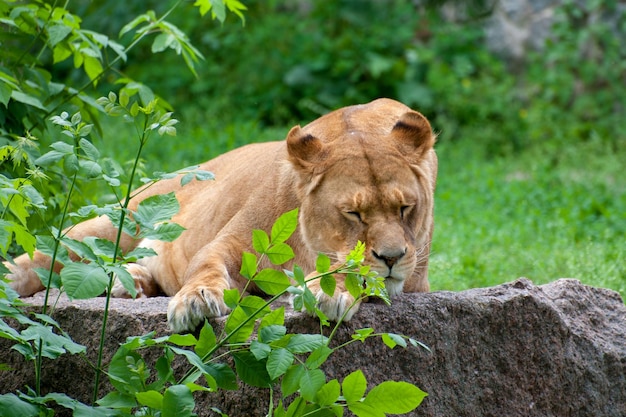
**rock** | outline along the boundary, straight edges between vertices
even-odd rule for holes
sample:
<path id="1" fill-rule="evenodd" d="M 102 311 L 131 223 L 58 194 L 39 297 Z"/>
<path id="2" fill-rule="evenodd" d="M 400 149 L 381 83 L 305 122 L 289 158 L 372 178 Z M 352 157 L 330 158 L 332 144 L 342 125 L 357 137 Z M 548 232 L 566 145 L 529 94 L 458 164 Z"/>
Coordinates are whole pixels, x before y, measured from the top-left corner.
<path id="1" fill-rule="evenodd" d="M 535 286 L 525 278 L 500 286 L 454 293 L 405 294 L 395 298 L 391 308 L 376 302 L 365 304 L 349 324 L 344 325 L 337 336 L 336 342 L 348 341 L 354 329 L 371 327 L 380 332 L 393 332 L 413 337 L 429 346 L 430 352 L 420 348 L 386 348 L 379 339 L 354 343 L 336 352 L 322 368 L 329 377 L 342 379 L 355 369 L 362 369 L 370 383 L 376 384 L 390 379 L 412 382 L 430 394 L 412 416 L 626 416 L 626 309 L 619 295 L 612 291 L 590 287 L 570 279 L 562 279 L 547 285 Z M 155 331 L 160 334 L 167 333 L 165 312 L 169 297 L 136 300 L 113 299 L 110 312 L 105 359 L 109 359 L 119 343 L 129 336 Z M 104 299 L 60 301 L 53 316 L 76 341 L 88 346 L 91 361 L 97 345 Z M 89 365 L 78 356 L 66 355 L 56 361 L 46 361 L 43 374 L 43 391 L 63 392 L 89 403 L 93 382 L 93 373 Z M 268 391 L 246 387 L 238 391 L 221 392 L 197 397 L 197 413 L 201 416 L 211 415 L 210 407 L 215 406 L 231 416 L 263 416 L 267 411 Z M 10 342 L 2 340 L 3 362 L 10 364 L 13 370 L 0 373 L 1 393 L 23 390 L 26 384 L 33 385 L 32 365 L 23 361 L 20 355 L 9 349 Z M 296 313 L 289 313 L 285 323 L 292 332 L 315 333 L 320 326 L 315 319 Z M 41 306 L 41 295 L 26 301 Z M 220 326 L 224 319 L 214 321 L 214 326 Z"/>

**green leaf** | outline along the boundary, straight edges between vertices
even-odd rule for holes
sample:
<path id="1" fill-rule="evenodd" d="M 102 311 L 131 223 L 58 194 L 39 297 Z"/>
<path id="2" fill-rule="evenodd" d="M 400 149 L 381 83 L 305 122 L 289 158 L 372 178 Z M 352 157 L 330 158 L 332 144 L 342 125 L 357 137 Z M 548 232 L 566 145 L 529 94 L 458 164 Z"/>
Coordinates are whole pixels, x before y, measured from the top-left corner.
<path id="1" fill-rule="evenodd" d="M 173 334 L 168 337 L 169 342 L 178 346 L 195 346 L 197 342 L 197 340 L 193 334 L 186 334 L 182 335 L 178 334 Z"/>
<path id="2" fill-rule="evenodd" d="M 158 223 L 169 221 L 172 217 L 178 213 L 180 209 L 180 205 L 173 192 L 160 195 L 155 195 L 147 198 L 138 205 L 137 210 L 134 214 L 134 218 L 137 223 L 152 228 Z"/>
<path id="3" fill-rule="evenodd" d="M 286 348 L 293 353 L 298 354 L 306 353 L 311 352 L 321 346 L 327 344 L 328 338 L 322 335 L 318 334 L 295 334 L 290 340 Z"/>
<path id="4" fill-rule="evenodd" d="M 193 411 L 195 407 L 195 402 L 191 390 L 185 385 L 173 385 L 166 390 L 163 397 L 162 417 L 190 417 L 195 415 Z"/>
<path id="5" fill-rule="evenodd" d="M 104 267 L 107 274 L 114 274 L 117 279 L 132 298 L 135 298 L 137 295 L 137 288 L 135 288 L 135 280 L 125 267 L 121 266 L 113 265 L 109 265 L 105 264 Z"/>
<path id="6" fill-rule="evenodd" d="M 39 99 L 33 96 L 29 95 L 17 90 L 13 90 L 10 97 L 14 100 L 22 103 L 39 109 L 45 111 L 47 111 L 46 107 L 43 105 Z"/>
<path id="7" fill-rule="evenodd" d="M 321 406 L 329 406 L 335 403 L 339 399 L 340 395 L 340 384 L 335 378 L 322 386 L 317 393 L 316 402 Z"/>
<path id="8" fill-rule="evenodd" d="M 260 342 L 256 340 L 253 340 L 250 345 L 250 350 L 257 360 L 261 360 L 268 357 L 272 350 L 271 346 L 265 343 Z"/>
<path id="9" fill-rule="evenodd" d="M 95 85 L 98 79 L 103 72 L 103 68 L 101 63 L 99 59 L 88 55 L 89 54 L 84 54 L 83 57 L 84 60 L 83 63 L 85 71 L 89 78 Z"/>
<path id="10" fill-rule="evenodd" d="M 304 287 L 305 285 L 305 275 L 303 271 L 298 265 L 294 265 L 293 272 L 293 278 L 299 286 Z"/>
<path id="11" fill-rule="evenodd" d="M 326 255 L 322 253 L 319 253 L 317 258 L 316 261 L 316 271 L 321 274 L 326 272 L 330 269 L 331 263 L 330 258 Z"/>
<path id="12" fill-rule="evenodd" d="M 322 365 L 333 352 L 333 350 L 326 345 L 322 345 L 317 348 L 310 354 L 305 363 L 309 369 L 313 369 L 318 368 Z"/>
<path id="13" fill-rule="evenodd" d="M 269 246 L 270 242 L 269 241 L 269 237 L 265 231 L 254 229 L 253 232 L 253 237 L 252 244 L 255 251 L 261 254 L 265 253 L 265 252 Z"/>
<path id="14" fill-rule="evenodd" d="M 270 343 L 283 337 L 286 333 L 286 327 L 282 325 L 269 325 L 260 329 L 259 334 L 259 341 L 266 343 Z"/>
<path id="15" fill-rule="evenodd" d="M 293 250 L 290 246 L 285 243 L 279 243 L 270 246 L 265 252 L 269 259 L 272 264 L 277 265 L 281 265 L 290 260 L 294 258 L 295 255 Z"/>
<path id="16" fill-rule="evenodd" d="M 218 387 L 228 390 L 235 390 L 239 388 L 237 382 L 236 376 L 234 372 L 228 365 L 221 363 L 209 363 L 205 365 L 205 369 L 210 376 L 217 382 Z"/>
<path id="17" fill-rule="evenodd" d="M 300 381 L 306 369 L 304 365 L 300 364 L 296 365 L 293 365 L 287 370 L 282 379 L 281 384 L 281 391 L 284 398 L 294 393 L 299 390 L 300 386 Z"/>
<path id="18" fill-rule="evenodd" d="M 295 230 L 297 226 L 298 213 L 298 209 L 295 209 L 285 213 L 278 218 L 274 224 L 271 231 L 271 244 L 275 244 L 279 243 L 284 242 L 292 235 Z"/>
<path id="19" fill-rule="evenodd" d="M 80 148 L 82 149 L 86 156 L 88 158 L 94 161 L 95 161 L 100 158 L 100 153 L 98 149 L 89 141 L 87 139 L 81 138 L 79 141 Z"/>
<path id="20" fill-rule="evenodd" d="M 5 416 L 35 417 L 40 415 L 38 407 L 21 399 L 15 394 L 10 393 L 0 395 L 0 415 Z"/>
<path id="21" fill-rule="evenodd" d="M 0 104 L 4 105 L 6 107 L 11 97 L 13 90 L 10 85 L 0 82 Z"/>
<path id="22" fill-rule="evenodd" d="M 332 297 L 334 294 L 336 287 L 336 280 L 334 276 L 332 275 L 323 275 L 320 280 L 320 284 L 321 288 L 325 294 Z"/>
<path id="23" fill-rule="evenodd" d="M 250 279 L 256 274 L 257 270 L 257 264 L 258 260 L 256 255 L 246 252 L 242 252 L 242 264 L 240 269 L 240 273 L 244 278 Z"/>
<path id="24" fill-rule="evenodd" d="M 353 335 L 352 336 L 353 339 L 363 341 L 372 334 L 373 334 L 374 330 L 373 328 L 364 328 L 360 329 L 357 329 Z"/>
<path id="25" fill-rule="evenodd" d="M 264 316 L 258 328 L 262 331 L 266 326 L 278 325 L 283 326 L 285 319 L 285 308 L 282 306 L 273 310 L 268 314 Z"/>
<path id="26" fill-rule="evenodd" d="M 278 348 L 271 351 L 267 360 L 266 368 L 271 379 L 275 380 L 285 373 L 289 367 L 293 364 L 294 356 L 291 352 L 286 349 L 282 348 Z"/>
<path id="27" fill-rule="evenodd" d="M 396 346 L 398 345 L 404 348 L 408 347 L 407 346 L 406 340 L 401 336 L 393 333 L 386 333 L 382 335 L 382 340 L 388 347 L 392 349 Z"/>
<path id="28" fill-rule="evenodd" d="M 404 414 L 412 411 L 419 406 L 427 394 L 416 386 L 407 382 L 385 381 L 372 389 L 365 398 L 364 403 L 371 406 L 380 411 L 387 414 Z"/>
<path id="29" fill-rule="evenodd" d="M 114 408 L 131 408 L 137 406 L 137 402 L 135 397 L 127 394 L 123 394 L 117 391 L 114 391 L 109 393 L 102 398 L 97 401 L 97 404 L 103 407 Z"/>
<path id="30" fill-rule="evenodd" d="M 157 229 L 147 230 L 143 230 L 141 234 L 142 237 L 160 241 L 171 242 L 178 238 L 186 229 L 180 225 L 176 223 L 171 222 L 167 222 L 158 225 Z"/>
<path id="31" fill-rule="evenodd" d="M 62 270 L 60 275 L 63 285 L 68 295 L 72 299 L 84 299 L 96 297 L 102 294 L 108 286 L 109 278 L 105 271 L 97 265 L 80 263 L 74 263 L 65 266 Z"/>
<path id="32" fill-rule="evenodd" d="M 373 405 L 368 403 L 368 404 L 361 402 L 354 403 L 348 403 L 348 409 L 358 417 L 386 417 L 385 413 L 379 410 Z"/>
<path id="33" fill-rule="evenodd" d="M 326 383 L 326 377 L 324 372 L 319 369 L 315 369 L 311 370 L 307 370 L 306 369 L 299 382 L 300 386 L 300 392 L 303 398 L 310 402 L 314 402 L 316 399 L 317 393 L 321 387 Z"/>
<path id="34" fill-rule="evenodd" d="M 264 360 L 260 361 L 256 359 L 252 353 L 247 351 L 233 353 L 237 374 L 243 382 L 249 385 L 262 388 L 267 388 L 271 386 L 271 379 L 266 368 L 266 363 Z"/>
<path id="35" fill-rule="evenodd" d="M 345 377 L 342 383 L 342 393 L 348 404 L 358 402 L 362 399 L 364 395 L 367 388 L 367 382 L 365 376 L 361 370 L 357 370 Z"/>
<path id="36" fill-rule="evenodd" d="M 163 395 L 159 392 L 152 390 L 147 391 L 135 393 L 136 400 L 142 405 L 155 409 L 160 410 L 163 408 Z"/>
<path id="37" fill-rule="evenodd" d="M 235 309 L 239 303 L 240 297 L 240 293 L 238 289 L 234 288 L 230 289 L 224 290 L 224 303 L 231 309 Z"/>
<path id="38" fill-rule="evenodd" d="M 286 290 L 291 284 L 288 277 L 282 272 L 269 268 L 261 270 L 254 278 L 253 282 L 264 292 L 269 295 L 276 295 Z"/>
<path id="39" fill-rule="evenodd" d="M 215 347 L 216 343 L 216 336 L 212 327 L 206 319 L 200 332 L 197 343 L 194 350 L 200 357 L 204 357 L 209 351 Z"/>
<path id="40" fill-rule="evenodd" d="M 152 44 L 151 49 L 152 53 L 158 53 L 163 51 L 171 46 L 175 41 L 176 43 L 176 38 L 172 34 L 168 33 L 162 33 L 157 35 Z"/>
<path id="41" fill-rule="evenodd" d="M 355 274 L 346 274 L 345 279 L 345 284 L 346 288 L 351 295 L 356 299 L 360 297 L 363 291 L 363 283 L 361 279 Z"/>

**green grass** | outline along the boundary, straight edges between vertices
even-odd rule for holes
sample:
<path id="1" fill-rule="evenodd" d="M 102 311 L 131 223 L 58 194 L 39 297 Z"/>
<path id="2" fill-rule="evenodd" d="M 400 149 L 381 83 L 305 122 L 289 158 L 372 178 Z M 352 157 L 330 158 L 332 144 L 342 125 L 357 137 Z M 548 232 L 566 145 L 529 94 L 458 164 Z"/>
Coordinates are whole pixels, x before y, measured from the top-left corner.
<path id="1" fill-rule="evenodd" d="M 585 143 L 570 146 L 566 149 L 550 151 L 547 146 L 515 156 L 488 161 L 472 152 L 471 144 L 443 144 L 438 150 L 441 165 L 436 196 L 436 225 L 430 269 L 430 279 L 433 290 L 457 290 L 495 285 L 524 276 L 539 284 L 565 277 L 576 278 L 587 284 L 611 288 L 626 296 L 626 181 L 622 173 L 626 152 L 611 154 L 599 144 Z"/>
<path id="2" fill-rule="evenodd" d="M 468 140 L 437 144 L 440 166 L 436 199 L 436 225 L 430 267 L 430 281 L 433 290 L 461 290 L 469 288 L 492 286 L 524 276 L 540 284 L 564 277 L 576 278 L 587 284 L 614 289 L 626 296 L 626 178 L 623 174 L 623 162 L 626 158 L 626 149 L 610 152 L 602 143 L 590 142 L 573 144 L 563 149 L 548 143 L 517 155 L 492 159 L 486 158 L 474 142 Z M 282 139 L 289 128 L 264 129 L 255 123 L 223 124 L 216 118 L 190 113 L 181 115 L 178 137 L 153 137 L 144 154 L 147 172 L 176 169 L 201 162 L 245 143 Z M 132 159 L 136 146 L 132 129 L 116 121 L 105 130 L 116 135 L 107 134 L 102 146 L 103 153 L 122 161 Z"/>

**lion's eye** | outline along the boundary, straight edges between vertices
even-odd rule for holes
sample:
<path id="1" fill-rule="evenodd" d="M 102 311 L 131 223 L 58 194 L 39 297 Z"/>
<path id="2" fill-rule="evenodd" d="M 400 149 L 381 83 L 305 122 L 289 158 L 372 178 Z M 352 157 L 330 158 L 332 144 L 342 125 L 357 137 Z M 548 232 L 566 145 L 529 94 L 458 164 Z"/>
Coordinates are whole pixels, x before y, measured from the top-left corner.
<path id="1" fill-rule="evenodd" d="M 413 206 L 411 205 L 405 205 L 400 207 L 400 213 L 401 219 L 405 219 L 407 217 L 411 210 Z"/>
<path id="2" fill-rule="evenodd" d="M 356 211 L 348 211 L 344 213 L 351 218 L 359 221 L 362 222 L 362 218 L 360 213 Z"/>

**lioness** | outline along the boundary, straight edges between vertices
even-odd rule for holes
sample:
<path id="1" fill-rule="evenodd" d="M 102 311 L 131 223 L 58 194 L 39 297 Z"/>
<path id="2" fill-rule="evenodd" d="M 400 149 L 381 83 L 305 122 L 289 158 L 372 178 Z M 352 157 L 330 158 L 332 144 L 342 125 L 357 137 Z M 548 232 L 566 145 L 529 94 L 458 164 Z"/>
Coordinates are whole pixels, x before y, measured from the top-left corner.
<path id="1" fill-rule="evenodd" d="M 139 241 L 125 235 L 122 242 L 123 251 L 128 251 L 139 245 L 154 249 L 159 254 L 126 266 L 134 277 L 140 296 L 153 296 L 161 292 L 173 297 L 168 308 L 168 321 L 173 332 L 192 330 L 207 317 L 221 316 L 229 312 L 222 298 L 225 289 L 243 288 L 247 280 L 239 275 L 242 251 L 252 251 L 251 238 L 253 229 L 268 229 L 282 213 L 299 207 L 299 227 L 288 242 L 295 251 L 295 262 L 307 273 L 314 273 L 317 253 L 326 253 L 334 262 L 341 262 L 359 240 L 367 244 L 365 262 L 384 279 L 390 296 L 405 292 L 428 292 L 427 268 L 433 224 L 433 199 L 437 170 L 437 159 L 433 148 L 435 137 L 425 116 L 391 99 L 379 99 L 368 104 L 346 107 L 328 114 L 303 127 L 292 127 L 285 141 L 247 145 L 204 163 L 201 168 L 215 173 L 215 181 L 195 181 L 181 188 L 179 178 L 162 181 L 142 192 L 130 202 L 131 209 L 148 196 L 174 191 L 182 207 L 173 220 L 187 229 L 172 243 L 146 240 Z M 38 267 L 49 268 L 50 259 L 36 251 L 32 261 L 26 254 L 16 258 L 15 265 L 9 265 L 11 285 L 22 296 L 28 296 L 44 288 L 32 268 Z M 320 309 L 332 320 L 340 318 L 354 300 L 339 277 L 333 298 L 324 294 L 318 283 L 313 282 L 310 287 L 317 297 Z M 76 239 L 92 236 L 113 239 L 116 231 L 107 216 L 79 223 L 68 234 Z M 128 296 L 120 285 L 114 287 L 113 296 Z"/>

